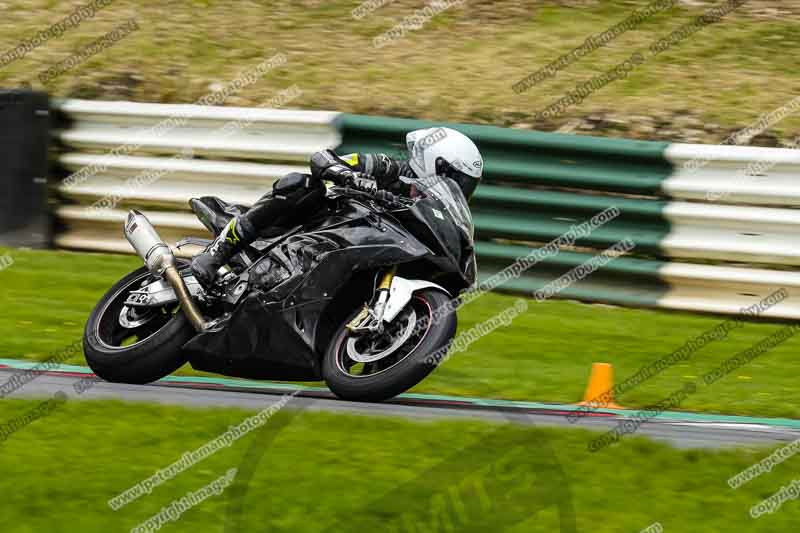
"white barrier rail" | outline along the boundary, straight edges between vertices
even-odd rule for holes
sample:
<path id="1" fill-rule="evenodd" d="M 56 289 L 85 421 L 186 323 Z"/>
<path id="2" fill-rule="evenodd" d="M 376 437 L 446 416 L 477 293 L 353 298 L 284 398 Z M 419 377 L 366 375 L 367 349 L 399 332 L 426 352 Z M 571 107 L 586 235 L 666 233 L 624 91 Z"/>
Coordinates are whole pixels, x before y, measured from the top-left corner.
<path id="1" fill-rule="evenodd" d="M 720 203 L 799 207 L 800 200 L 800 150 L 794 149 L 684 144 L 672 144 L 666 149 L 665 158 L 675 166 L 672 175 L 662 183 L 663 192 L 673 198 Z M 694 168 L 696 163 L 703 163 L 699 168 Z"/>
<path id="2" fill-rule="evenodd" d="M 172 154 L 191 147 L 195 154 L 215 158 L 233 157 L 238 158 L 275 161 L 307 161 L 309 155 L 323 147 L 334 147 L 340 144 L 341 138 L 332 123 L 339 114 L 332 112 L 281 110 L 254 108 L 217 107 L 192 105 L 152 104 L 124 102 L 100 102 L 84 100 L 63 100 L 54 102 L 54 107 L 72 119 L 70 128 L 56 131 L 56 136 L 65 144 L 77 149 L 108 150 L 127 144 L 139 144 L 139 151 L 164 154 Z M 155 126 L 171 118 L 181 120 L 180 125 L 170 128 L 164 135 Z M 225 129 L 226 124 L 245 123 L 246 127 Z"/>
<path id="3" fill-rule="evenodd" d="M 166 227 L 164 238 L 173 241 L 186 235 L 207 236 L 208 232 L 188 212 L 188 199 L 199 196 L 219 196 L 232 203 L 251 204 L 267 191 L 275 180 L 290 172 L 308 172 L 308 156 L 319 150 L 338 146 L 342 139 L 333 123 L 339 114 L 335 112 L 156 104 L 78 100 L 55 100 L 52 105 L 66 118 L 67 127 L 55 130 L 54 135 L 68 149 L 59 156 L 59 164 L 71 174 L 90 166 L 102 169 L 84 180 L 56 186 L 60 194 L 77 205 L 61 206 L 56 214 L 64 229 L 54 239 L 58 247 L 116 252 L 129 252 L 120 229 L 124 221 L 125 207 L 134 205 L 166 210 L 152 215 L 157 225 Z M 142 187 L 131 186 L 129 181 L 148 171 L 160 177 Z M 103 198 L 120 198 L 110 209 L 89 209 Z M 111 156 L 111 151 L 123 145 L 136 146 L 136 152 Z M 177 118 L 177 126 L 159 130 L 158 125 Z M 191 150 L 195 158 L 177 157 L 185 150 Z"/>

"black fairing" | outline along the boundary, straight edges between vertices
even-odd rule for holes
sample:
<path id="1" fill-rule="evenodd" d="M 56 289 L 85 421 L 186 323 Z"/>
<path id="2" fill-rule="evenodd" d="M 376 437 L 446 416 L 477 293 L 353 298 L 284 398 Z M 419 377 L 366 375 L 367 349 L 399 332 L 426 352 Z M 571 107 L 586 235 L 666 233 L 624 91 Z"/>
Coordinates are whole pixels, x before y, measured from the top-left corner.
<path id="1" fill-rule="evenodd" d="M 457 275 L 458 279 L 451 282 L 451 286 L 446 286 L 454 295 L 475 282 L 476 270 L 474 250 L 474 229 L 468 204 L 458 185 L 448 178 L 418 179 L 415 183 L 422 191 L 424 196 L 416 201 L 412 208 L 400 212 L 396 215 L 403 225 L 437 254 L 429 260 L 439 267 L 445 276 Z"/>
<path id="2" fill-rule="evenodd" d="M 464 231 L 463 215 L 457 224 L 449 214 L 451 207 L 433 194 L 417 200 L 411 207 L 386 212 L 367 201 L 353 197 L 348 191 L 334 188 L 328 199 L 328 209 L 320 216 L 295 232 L 276 239 L 257 241 L 249 250 L 255 261 L 248 269 L 248 289 L 228 315 L 212 329 L 196 336 L 184 346 L 193 367 L 200 370 L 253 379 L 321 380 L 319 360 L 327 344 L 327 338 L 345 317 L 372 297 L 377 271 L 398 265 L 399 276 L 407 273 L 417 279 L 430 279 L 456 294 L 474 282 L 474 257 L 471 233 Z"/>

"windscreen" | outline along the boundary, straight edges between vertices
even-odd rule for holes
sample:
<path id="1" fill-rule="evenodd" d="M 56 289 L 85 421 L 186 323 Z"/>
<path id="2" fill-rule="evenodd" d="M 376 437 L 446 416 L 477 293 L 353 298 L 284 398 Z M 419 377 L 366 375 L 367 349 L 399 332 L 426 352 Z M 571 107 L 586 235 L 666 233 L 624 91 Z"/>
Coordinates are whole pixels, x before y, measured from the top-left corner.
<path id="1" fill-rule="evenodd" d="M 441 202 L 447 212 L 442 215 L 448 217 L 459 228 L 472 245 L 474 238 L 474 227 L 467 201 L 460 188 L 454 181 L 449 178 L 443 177 L 431 177 L 413 180 L 413 182 L 417 189 L 425 195 Z"/>

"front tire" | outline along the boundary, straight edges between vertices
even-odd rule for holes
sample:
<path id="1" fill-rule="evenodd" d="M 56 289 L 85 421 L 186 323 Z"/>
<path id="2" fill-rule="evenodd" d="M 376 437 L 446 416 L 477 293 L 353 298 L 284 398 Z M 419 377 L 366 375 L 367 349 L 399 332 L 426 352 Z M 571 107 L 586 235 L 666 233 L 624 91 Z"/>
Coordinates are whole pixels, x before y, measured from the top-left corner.
<path id="1" fill-rule="evenodd" d="M 336 332 L 325 353 L 322 366 L 322 375 L 327 385 L 339 398 L 356 401 L 381 402 L 402 393 L 419 383 L 436 367 L 455 336 L 457 325 L 456 312 L 447 306 L 450 298 L 441 291 L 434 289 L 425 289 L 414 294 L 411 301 L 392 324 L 406 316 L 410 318 L 414 313 L 413 321 L 424 325 L 424 331 L 415 333 L 397 347 L 389 341 L 392 350 L 389 355 L 375 362 L 361 363 L 351 358 L 348 351 L 354 349 L 347 344 L 353 342 L 346 326 L 360 311 L 354 312 Z M 434 321 L 434 312 L 438 309 L 447 309 L 446 313 Z M 430 354 L 440 354 L 433 359 Z"/>
<path id="2" fill-rule="evenodd" d="M 107 381 L 123 383 L 144 384 L 156 381 L 170 374 L 188 361 L 181 351 L 182 346 L 196 334 L 184 313 L 175 305 L 141 311 L 124 306 L 130 292 L 154 280 L 146 268 L 142 267 L 124 277 L 104 295 L 91 314 L 84 329 L 83 346 L 87 363 L 97 376 Z"/>

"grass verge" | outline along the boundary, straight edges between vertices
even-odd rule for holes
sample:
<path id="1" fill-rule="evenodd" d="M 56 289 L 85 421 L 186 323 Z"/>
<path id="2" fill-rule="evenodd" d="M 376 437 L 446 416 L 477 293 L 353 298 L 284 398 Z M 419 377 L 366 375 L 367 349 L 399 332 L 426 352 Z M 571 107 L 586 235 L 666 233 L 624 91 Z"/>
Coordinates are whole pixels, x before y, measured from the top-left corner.
<path id="1" fill-rule="evenodd" d="M 67 403 L 6 439 L 0 456 L 3 532 L 86 532 L 129 531 L 190 491 L 195 491 L 237 467 L 235 482 L 223 492 L 186 511 L 176 522 L 166 524 L 164 531 L 316 531 L 471 531 L 552 532 L 574 521 L 578 531 L 604 533 L 641 530 L 657 521 L 669 532 L 795 531 L 800 514 L 799 502 L 787 501 L 776 513 L 751 520 L 749 508 L 793 480 L 791 465 L 785 464 L 733 491 L 725 480 L 766 456 L 770 450 L 681 451 L 634 436 L 595 455 L 586 452 L 586 442 L 596 433 L 471 422 L 418 422 L 280 410 L 261 427 L 114 512 L 106 501 L 200 447 L 253 413 L 230 409 L 193 410 L 171 406 L 93 402 Z M 7 400 L 0 403 L 0 420 L 6 421 L 36 406 L 34 401 Z M 223 529 L 230 512 L 236 520 Z"/>
<path id="2" fill-rule="evenodd" d="M 57 96 L 189 104 L 277 52 L 287 53 L 288 64 L 230 98 L 226 105 L 258 106 L 294 83 L 304 92 L 290 107 L 529 127 L 544 130 L 563 128 L 604 135 L 714 143 L 795 97 L 800 84 L 792 51 L 800 44 L 797 28 L 800 10 L 794 3 L 750 0 L 730 14 L 637 68 L 625 79 L 609 84 L 555 120 L 536 119 L 534 115 L 579 84 L 609 69 L 723 1 L 701 0 L 675 3 L 523 94 L 515 94 L 511 85 L 623 21 L 652 0 L 467 0 L 462 7 L 451 7 L 389 46 L 373 48 L 373 40 L 430 2 L 418 0 L 394 0 L 357 21 L 350 14 L 363 0 L 257 0 L 238 3 L 233 12 L 228 2 L 209 0 L 167 3 L 150 0 L 116 0 L 92 18 L 0 69 L 0 85 L 13 86 L 27 80 Z M 4 2 L 0 33 L 0 53 L 9 50 L 68 15 L 84 1 L 12 0 Z M 42 87 L 36 77 L 131 17 L 141 28 Z M 771 144 L 794 137 L 800 119 L 790 116 L 755 143 Z"/>

